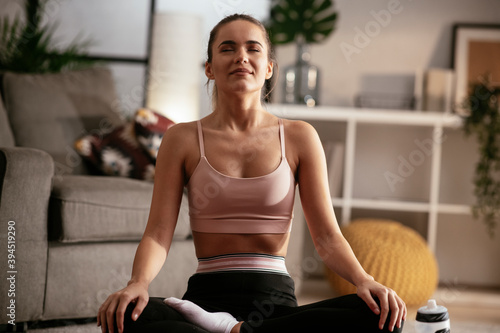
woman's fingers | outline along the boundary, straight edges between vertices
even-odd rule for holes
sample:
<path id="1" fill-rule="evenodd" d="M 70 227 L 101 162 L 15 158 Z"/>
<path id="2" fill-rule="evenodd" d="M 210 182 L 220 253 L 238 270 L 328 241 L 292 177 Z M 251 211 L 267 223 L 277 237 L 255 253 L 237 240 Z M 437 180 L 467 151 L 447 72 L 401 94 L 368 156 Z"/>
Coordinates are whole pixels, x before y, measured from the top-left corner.
<path id="1" fill-rule="evenodd" d="M 115 316 L 117 306 L 117 302 L 116 298 L 113 298 L 107 308 L 105 314 L 107 328 L 109 332 L 113 333 L 114 332 Z M 106 332 L 108 332 L 107 331 L 103 331 Z"/>
<path id="2" fill-rule="evenodd" d="M 136 305 L 132 313 L 132 320 L 136 321 L 141 314 L 144 309 L 148 303 L 148 298 L 145 298 L 139 297 L 137 301 Z"/>
<path id="3" fill-rule="evenodd" d="M 99 309 L 97 317 L 98 324 L 101 328 L 102 333 L 106 333 L 107 332 L 107 328 L 106 311 L 109 305 L 110 301 L 110 297 L 108 297 L 104 303 L 103 303 Z"/>
<path id="4" fill-rule="evenodd" d="M 102 333 L 106 333 L 109 332 L 114 333 L 116 328 L 119 333 L 122 333 L 124 329 L 125 312 L 129 304 L 134 303 L 136 304 L 132 313 L 132 318 L 135 322 L 145 308 L 149 300 L 149 295 L 147 291 L 147 288 L 139 284 L 130 284 L 125 288 L 109 296 L 99 309 L 97 317 L 98 324 L 101 328 Z"/>
<path id="5" fill-rule="evenodd" d="M 363 299 L 368 306 L 375 314 L 380 315 L 379 322 L 379 328 L 382 330 L 386 322 L 388 322 L 387 328 L 392 332 L 396 326 L 399 328 L 401 327 L 401 321 L 406 319 L 407 311 L 404 301 L 398 296 L 396 292 L 374 281 L 370 281 L 362 285 L 358 286 L 358 296 Z M 378 305 L 377 303 L 374 298 L 378 298 Z"/>
<path id="6" fill-rule="evenodd" d="M 107 332 L 107 328 L 105 316 L 102 312 L 99 312 L 98 317 L 98 326 L 102 327 L 101 328 L 101 332 L 103 333 L 105 333 Z"/>
<path id="7" fill-rule="evenodd" d="M 390 307 L 391 312 L 391 316 L 388 328 L 389 327 L 390 331 L 393 331 L 396 324 L 400 327 L 398 319 L 400 318 L 400 314 L 402 313 L 402 309 L 400 309 L 400 306 L 398 301 L 397 298 L 398 297 L 394 291 L 390 290 L 388 294 L 388 299 Z"/>
<path id="8" fill-rule="evenodd" d="M 406 320 L 406 305 L 404 301 L 398 296 L 397 297 L 398 303 L 400 311 L 398 318 L 397 327 L 400 328 L 401 328 L 401 324 L 403 320 Z"/>
<path id="9" fill-rule="evenodd" d="M 379 325 L 381 329 L 386 321 L 389 320 L 388 327 L 390 331 L 393 331 L 395 327 L 401 328 L 403 320 L 406 320 L 407 310 L 405 302 L 398 296 L 396 292 L 390 289 L 387 289 L 387 298 L 383 298 L 387 300 L 388 310 L 391 314 L 391 318 L 387 318 L 387 314 L 384 318 L 381 314 Z M 382 299 L 380 302 L 382 303 Z"/>
<path id="10" fill-rule="evenodd" d="M 379 329 L 381 329 L 382 330 L 387 319 L 389 312 L 390 308 L 389 303 L 389 293 L 387 289 L 383 287 L 383 289 L 379 291 L 376 295 L 378 298 L 380 303 L 381 313 L 380 312 Z"/>
<path id="11" fill-rule="evenodd" d="M 119 332 L 123 332 L 124 326 L 124 319 L 127 306 L 131 303 L 135 303 L 136 304 L 132 313 L 132 320 L 136 320 L 140 315 L 148 302 L 148 297 L 142 296 L 135 296 L 136 298 L 128 292 L 125 292 L 120 295 L 119 302 L 116 309 L 116 322 L 117 328 Z"/>
<path id="12" fill-rule="evenodd" d="M 364 289 L 362 290 L 358 289 L 358 295 L 368 306 L 376 315 L 380 315 L 380 309 L 378 305 L 374 299 L 369 291 L 370 290 Z"/>
<path id="13" fill-rule="evenodd" d="M 407 318 L 407 308 L 405 303 L 403 302 L 404 307 L 404 311 L 403 320 L 406 320 Z"/>
<path id="14" fill-rule="evenodd" d="M 97 323 L 101 328 L 101 332 L 104 333 L 110 332 L 114 332 L 115 318 L 115 313 L 118 302 L 115 294 L 111 294 L 106 300 L 99 309 L 97 317 Z"/>
<path id="15" fill-rule="evenodd" d="M 124 321 L 124 316 L 126 309 L 128 305 L 132 300 L 129 295 L 125 292 L 120 295 L 118 304 L 117 305 L 115 312 L 114 310 L 115 317 L 115 321 L 118 331 L 119 332 L 123 332 L 124 326 L 123 327 Z"/>

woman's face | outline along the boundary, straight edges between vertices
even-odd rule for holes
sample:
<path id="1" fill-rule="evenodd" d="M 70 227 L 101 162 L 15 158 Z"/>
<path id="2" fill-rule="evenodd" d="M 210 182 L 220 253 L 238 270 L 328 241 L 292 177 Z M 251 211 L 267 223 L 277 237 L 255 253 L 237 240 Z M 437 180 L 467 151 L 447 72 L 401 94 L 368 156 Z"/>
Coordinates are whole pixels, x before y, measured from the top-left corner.
<path id="1" fill-rule="evenodd" d="M 260 92 L 264 84 L 265 80 L 271 78 L 273 71 L 273 66 L 272 62 L 268 61 L 268 51 L 265 37 L 261 29 L 253 23 L 242 20 L 237 20 L 221 26 L 212 46 L 212 59 L 211 63 L 206 63 L 205 68 L 205 72 L 208 78 L 215 80 L 218 91 L 237 93 Z"/>

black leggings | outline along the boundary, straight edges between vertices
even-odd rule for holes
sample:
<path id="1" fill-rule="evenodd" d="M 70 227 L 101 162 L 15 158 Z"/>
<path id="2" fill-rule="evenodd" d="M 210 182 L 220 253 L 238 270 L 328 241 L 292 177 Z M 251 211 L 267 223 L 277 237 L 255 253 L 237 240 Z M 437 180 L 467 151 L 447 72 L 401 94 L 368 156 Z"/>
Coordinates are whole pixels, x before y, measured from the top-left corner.
<path id="1" fill-rule="evenodd" d="M 389 332 L 386 326 L 383 331 L 378 330 L 379 316 L 375 315 L 357 295 L 349 295 L 297 307 L 293 281 L 288 275 L 248 272 L 232 272 L 230 273 L 218 273 L 196 274 L 190 278 L 187 291 L 183 298 L 191 301 L 210 312 L 229 312 L 239 321 L 244 321 L 241 329 L 241 333 L 317 332 Z M 134 305 L 128 306 L 125 318 L 125 333 L 144 332 L 178 333 L 189 332 L 208 332 L 185 321 L 181 314 L 162 302 L 164 298 L 156 298 L 152 297 L 141 315 L 135 323 L 130 319 Z M 395 328 L 394 332 L 400 332 L 403 330 Z"/>

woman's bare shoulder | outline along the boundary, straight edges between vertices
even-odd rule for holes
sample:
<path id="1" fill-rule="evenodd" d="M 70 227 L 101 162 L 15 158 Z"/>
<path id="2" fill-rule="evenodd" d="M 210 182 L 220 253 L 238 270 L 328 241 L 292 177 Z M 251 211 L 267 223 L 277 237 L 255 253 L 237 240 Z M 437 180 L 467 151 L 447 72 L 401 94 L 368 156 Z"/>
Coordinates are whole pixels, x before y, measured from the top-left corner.
<path id="1" fill-rule="evenodd" d="M 292 142 L 298 144 L 302 143 L 303 144 L 309 144 L 314 141 L 318 138 L 318 134 L 315 128 L 310 124 L 304 121 L 300 120 L 294 120 L 284 119 L 283 122 L 284 122 L 286 138 Z"/>
<path id="2" fill-rule="evenodd" d="M 164 141 L 175 143 L 181 145 L 190 144 L 192 140 L 197 138 L 196 129 L 197 131 L 196 125 L 197 126 L 195 121 L 191 122 L 179 123 L 171 127 L 165 132 L 164 137 Z"/>
<path id="3" fill-rule="evenodd" d="M 160 152 L 168 152 L 169 155 L 175 154 L 176 155 L 182 155 L 189 154 L 192 147 L 197 147 L 197 128 L 196 122 L 188 122 L 184 123 L 180 123 L 176 124 L 168 129 L 163 136 L 162 143 L 160 147 Z"/>
<path id="4" fill-rule="evenodd" d="M 285 127 L 292 129 L 294 131 L 302 131 L 302 132 L 311 130 L 315 131 L 314 127 L 306 121 L 300 120 L 287 119 L 283 119 L 283 124 L 284 122 Z"/>

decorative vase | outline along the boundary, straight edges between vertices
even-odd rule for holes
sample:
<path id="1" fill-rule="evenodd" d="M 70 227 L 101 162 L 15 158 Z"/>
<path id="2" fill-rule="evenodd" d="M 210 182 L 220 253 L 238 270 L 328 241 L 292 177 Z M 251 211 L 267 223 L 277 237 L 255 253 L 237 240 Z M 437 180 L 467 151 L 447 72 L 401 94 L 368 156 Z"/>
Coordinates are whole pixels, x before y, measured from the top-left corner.
<path id="1" fill-rule="evenodd" d="M 285 69 L 284 95 L 284 103 L 289 104 L 304 104 L 311 107 L 318 105 L 319 85 L 318 87 L 320 73 L 318 68 L 310 63 L 311 56 L 310 51 L 310 45 L 300 42 L 297 45 L 297 60 L 295 65 L 287 66 Z"/>

